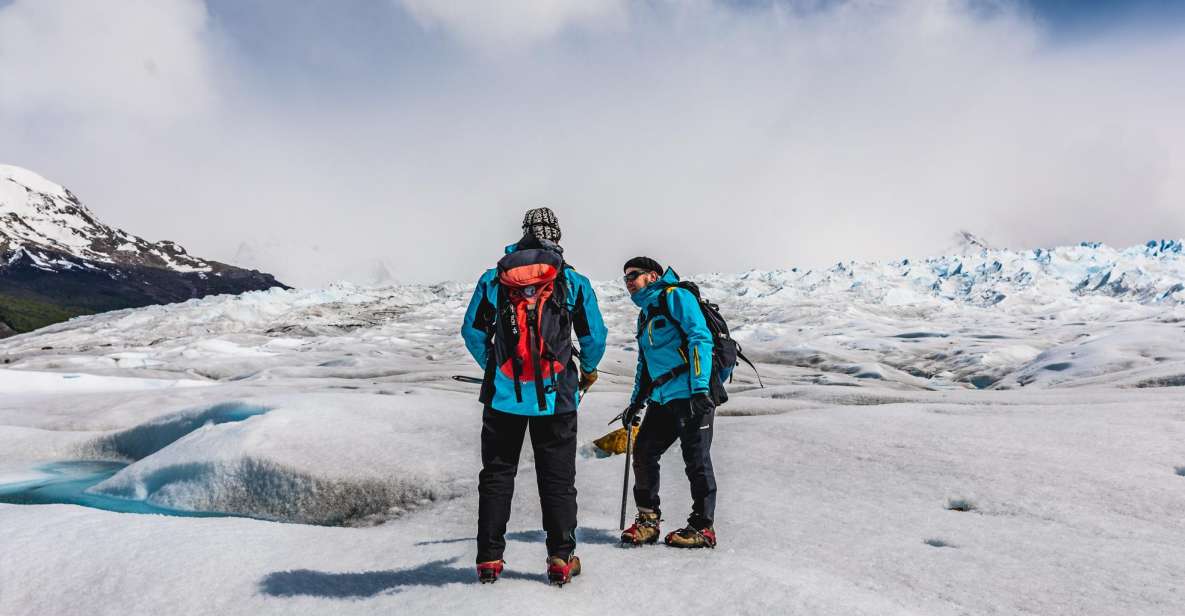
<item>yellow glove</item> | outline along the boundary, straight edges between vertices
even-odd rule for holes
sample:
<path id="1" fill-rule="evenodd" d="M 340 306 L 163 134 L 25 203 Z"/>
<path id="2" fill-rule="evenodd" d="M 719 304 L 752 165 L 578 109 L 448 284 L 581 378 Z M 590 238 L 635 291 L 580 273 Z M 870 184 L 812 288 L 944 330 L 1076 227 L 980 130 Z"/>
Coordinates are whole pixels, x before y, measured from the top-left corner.
<path id="1" fill-rule="evenodd" d="M 598 373 L 595 369 L 587 373 L 580 371 L 579 388 L 581 392 L 585 392 L 598 380 Z"/>
<path id="2" fill-rule="evenodd" d="M 594 441 L 594 445 L 609 455 L 625 453 L 627 444 L 627 434 L 625 428 L 619 428 Z M 636 436 L 639 428 L 634 425 L 631 429 L 634 435 L 633 441 L 636 441 Z"/>

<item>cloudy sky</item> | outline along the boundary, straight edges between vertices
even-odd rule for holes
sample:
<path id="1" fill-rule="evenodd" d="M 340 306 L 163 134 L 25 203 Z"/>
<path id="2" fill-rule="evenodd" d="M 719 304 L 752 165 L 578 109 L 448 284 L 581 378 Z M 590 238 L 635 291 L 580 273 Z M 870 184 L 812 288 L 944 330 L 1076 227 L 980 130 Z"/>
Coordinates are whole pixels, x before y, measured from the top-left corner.
<path id="1" fill-rule="evenodd" d="M 549 204 L 561 219 L 569 261 L 596 278 L 615 277 L 624 258 L 645 253 L 686 272 L 826 266 L 840 260 L 893 258 L 941 253 L 962 228 L 1003 246 L 1024 248 L 1099 240 L 1120 246 L 1185 233 L 1185 2 L 1162 0 L 448 0 L 0 0 L 0 161 L 30 168 L 72 189 L 105 221 L 152 240 L 173 239 L 201 256 L 262 267 L 293 283 L 309 285 L 344 276 L 365 280 L 381 260 L 399 281 L 472 280 L 517 236 L 524 209 Z"/>

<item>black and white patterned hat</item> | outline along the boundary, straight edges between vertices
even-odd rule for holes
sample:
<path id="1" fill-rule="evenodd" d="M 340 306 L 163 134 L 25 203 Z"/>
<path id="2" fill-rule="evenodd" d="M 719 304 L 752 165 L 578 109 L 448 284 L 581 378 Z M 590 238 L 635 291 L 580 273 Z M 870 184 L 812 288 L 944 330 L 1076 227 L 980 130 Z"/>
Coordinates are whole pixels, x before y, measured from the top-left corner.
<path id="1" fill-rule="evenodd" d="M 561 232 L 556 215 L 549 207 L 542 207 L 528 210 L 525 215 L 522 224 L 524 232 L 527 232 L 539 239 L 558 243 L 561 238 Z"/>

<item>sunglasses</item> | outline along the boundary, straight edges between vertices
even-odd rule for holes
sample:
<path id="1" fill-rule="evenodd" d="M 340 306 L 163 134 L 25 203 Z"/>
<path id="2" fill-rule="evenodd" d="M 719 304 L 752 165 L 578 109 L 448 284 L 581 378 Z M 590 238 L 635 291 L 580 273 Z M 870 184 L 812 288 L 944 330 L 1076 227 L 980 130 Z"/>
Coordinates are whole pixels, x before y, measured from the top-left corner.
<path id="1" fill-rule="evenodd" d="M 638 278 L 647 274 L 651 272 L 643 271 L 633 271 L 623 276 L 623 281 L 628 284 L 634 281 Z"/>

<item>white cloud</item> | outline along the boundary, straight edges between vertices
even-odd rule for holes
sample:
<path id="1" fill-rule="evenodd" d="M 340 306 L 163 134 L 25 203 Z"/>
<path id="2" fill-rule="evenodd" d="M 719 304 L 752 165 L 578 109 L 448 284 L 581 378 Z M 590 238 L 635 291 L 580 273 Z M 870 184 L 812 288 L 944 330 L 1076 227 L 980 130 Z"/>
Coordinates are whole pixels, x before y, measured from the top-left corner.
<path id="1" fill-rule="evenodd" d="M 206 107 L 213 97 L 212 79 L 207 42 L 207 15 L 202 0 L 122 0 L 116 3 L 85 0 L 18 0 L 0 9 L 0 111 L 9 114 L 40 112 L 86 115 L 109 113 L 155 118 L 172 118 Z"/>
<path id="2" fill-rule="evenodd" d="M 628 0 L 499 0 L 495 2 L 484 0 L 398 0 L 419 22 L 432 27 L 443 27 L 466 42 L 488 50 L 508 47 L 515 49 L 552 38 L 568 28 L 619 24 L 628 12 Z"/>
<path id="3" fill-rule="evenodd" d="M 63 3 L 19 1 L 0 12 L 0 87 L 18 79 L 19 89 L 0 88 L 0 161 L 28 166 L 76 191 L 104 220 L 150 239 L 176 239 L 197 255 L 230 260 L 241 242 L 281 246 L 282 267 L 311 276 L 334 263 L 390 262 L 399 280 L 469 279 L 498 256 L 501 244 L 514 239 L 523 209 L 547 203 L 559 213 L 571 262 L 598 278 L 615 275 L 623 258 L 646 252 L 684 272 L 821 265 L 841 259 L 912 256 L 945 249 L 954 230 L 969 229 L 1007 247 L 1033 247 L 1095 239 L 1118 244 L 1185 235 L 1185 82 L 1179 79 L 1185 36 L 1169 30 L 1158 37 L 1117 36 L 1054 45 L 1042 25 L 1004 7 L 984 17 L 981 0 L 815 2 L 741 7 L 703 1 L 553 5 L 486 3 L 478 5 L 407 5 L 428 29 L 447 28 L 465 42 L 427 34 L 409 20 L 401 24 L 398 59 L 367 43 L 382 36 L 383 17 L 367 14 L 369 28 L 348 27 L 357 14 L 317 14 L 316 26 L 288 39 L 276 38 L 286 13 L 263 14 L 272 46 L 261 56 L 245 52 L 253 32 L 239 32 L 239 46 L 224 44 L 226 16 L 191 3 L 119 4 L 111 15 L 63 14 Z M 181 70 L 180 86 L 165 89 L 127 65 L 146 51 Z M 346 74 L 319 74 L 317 64 L 273 64 L 323 49 L 344 49 L 336 62 L 373 61 Z M 57 105 L 74 116 L 39 121 L 37 110 Z M 87 32 L 86 19 L 113 27 L 118 34 Z M 35 49 L 57 46 L 39 66 Z M 135 40 L 142 29 L 172 34 Z M 155 114 L 184 121 L 142 122 Z"/>

